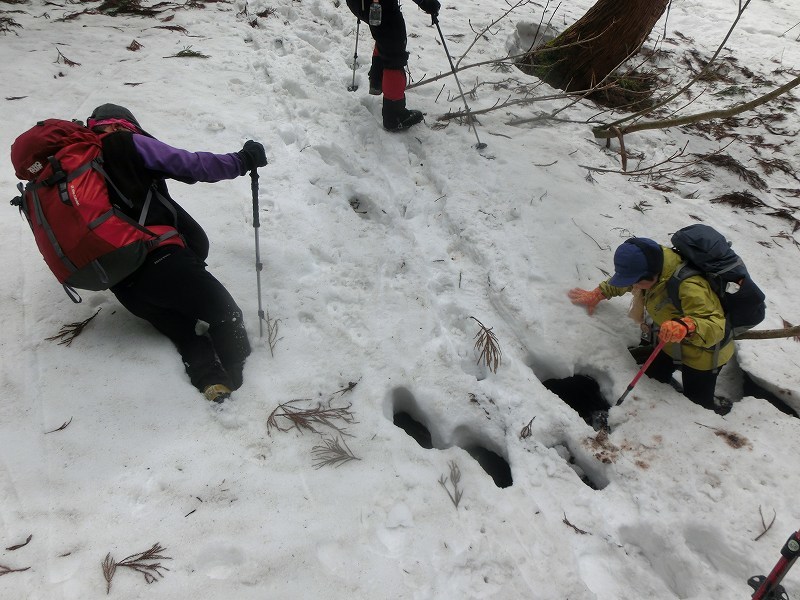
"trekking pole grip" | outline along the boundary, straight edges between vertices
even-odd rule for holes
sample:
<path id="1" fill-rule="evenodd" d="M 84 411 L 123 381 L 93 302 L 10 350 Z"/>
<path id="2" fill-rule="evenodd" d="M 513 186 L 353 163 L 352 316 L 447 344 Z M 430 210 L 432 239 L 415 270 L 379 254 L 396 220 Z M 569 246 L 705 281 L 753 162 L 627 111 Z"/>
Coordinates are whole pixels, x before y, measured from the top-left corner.
<path id="1" fill-rule="evenodd" d="M 258 190 L 259 186 L 258 184 L 259 176 L 256 168 L 253 168 L 250 173 L 251 179 L 251 187 L 253 202 L 253 224 L 256 229 L 260 226 L 258 204 Z"/>

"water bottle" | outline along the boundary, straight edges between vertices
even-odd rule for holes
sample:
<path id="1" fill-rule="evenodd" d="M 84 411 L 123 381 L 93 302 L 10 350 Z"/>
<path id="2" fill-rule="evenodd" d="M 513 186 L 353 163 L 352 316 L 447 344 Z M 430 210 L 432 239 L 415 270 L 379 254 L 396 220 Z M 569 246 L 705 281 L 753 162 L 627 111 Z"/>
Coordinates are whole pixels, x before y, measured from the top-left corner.
<path id="1" fill-rule="evenodd" d="M 378 0 L 373 0 L 369 12 L 369 19 L 368 21 L 370 26 L 376 27 L 381 25 L 382 17 L 382 9 L 380 4 Z"/>

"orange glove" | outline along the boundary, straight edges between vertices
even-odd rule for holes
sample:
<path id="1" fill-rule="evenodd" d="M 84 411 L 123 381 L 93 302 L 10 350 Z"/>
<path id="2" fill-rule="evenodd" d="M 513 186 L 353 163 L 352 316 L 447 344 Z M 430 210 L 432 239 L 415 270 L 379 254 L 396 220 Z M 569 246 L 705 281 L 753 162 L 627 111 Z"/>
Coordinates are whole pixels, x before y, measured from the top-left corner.
<path id="1" fill-rule="evenodd" d="M 589 316 L 593 314 L 596 307 L 602 300 L 606 300 L 606 298 L 599 287 L 590 291 L 579 288 L 576 288 L 569 290 L 568 295 L 573 304 L 587 306 Z"/>
<path id="2" fill-rule="evenodd" d="M 687 336 L 693 333 L 696 329 L 696 325 L 691 317 L 682 317 L 661 323 L 658 337 L 660 342 L 671 343 L 681 342 Z"/>

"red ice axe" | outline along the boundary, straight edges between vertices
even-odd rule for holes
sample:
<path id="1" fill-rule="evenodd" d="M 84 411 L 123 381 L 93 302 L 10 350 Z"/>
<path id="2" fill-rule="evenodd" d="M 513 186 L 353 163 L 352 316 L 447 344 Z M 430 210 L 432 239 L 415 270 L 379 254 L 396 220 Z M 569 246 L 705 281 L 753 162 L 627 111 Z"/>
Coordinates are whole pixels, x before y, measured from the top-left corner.
<path id="1" fill-rule="evenodd" d="M 646 370 L 654 360 L 665 344 L 665 341 L 659 341 L 654 350 L 645 362 L 637 374 L 628 386 L 626 390 L 621 397 L 617 400 L 616 405 L 617 406 L 621 404 L 627 396 L 633 389 Z"/>

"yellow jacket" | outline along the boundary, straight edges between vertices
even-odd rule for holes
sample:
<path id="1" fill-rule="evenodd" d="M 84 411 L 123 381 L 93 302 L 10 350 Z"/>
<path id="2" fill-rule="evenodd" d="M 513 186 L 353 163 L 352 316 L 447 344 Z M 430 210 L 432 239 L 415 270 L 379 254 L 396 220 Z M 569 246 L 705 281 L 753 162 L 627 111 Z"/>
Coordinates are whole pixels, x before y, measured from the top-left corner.
<path id="1" fill-rule="evenodd" d="M 732 337 L 722 344 L 725 337 L 726 321 L 719 298 L 711 288 L 709 282 L 699 274 L 686 279 L 680 284 L 679 292 L 683 313 L 680 313 L 670 300 L 667 289 L 667 282 L 683 261 L 681 257 L 671 249 L 663 247 L 664 261 L 662 271 L 656 283 L 644 293 L 645 308 L 655 323 L 659 325 L 666 321 L 684 316 L 692 317 L 696 325 L 696 331 L 685 338 L 680 344 L 672 343 L 665 344 L 664 351 L 675 359 L 692 368 L 699 370 L 711 370 L 726 363 L 733 356 L 734 348 Z M 603 294 L 608 298 L 619 296 L 631 291 L 631 287 L 613 287 L 605 280 L 599 286 Z"/>

